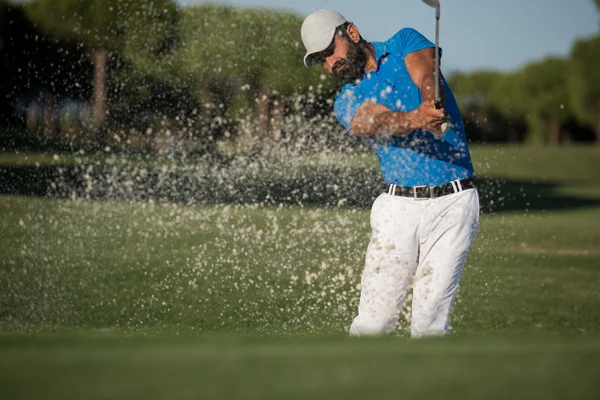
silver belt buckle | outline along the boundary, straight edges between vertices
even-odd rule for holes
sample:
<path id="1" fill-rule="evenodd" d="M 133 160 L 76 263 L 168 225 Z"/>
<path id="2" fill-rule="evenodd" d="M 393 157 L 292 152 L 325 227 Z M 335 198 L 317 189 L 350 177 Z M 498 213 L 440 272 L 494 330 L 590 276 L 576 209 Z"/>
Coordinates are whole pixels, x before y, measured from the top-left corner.
<path id="1" fill-rule="evenodd" d="M 427 199 L 426 197 L 422 198 L 417 197 L 417 189 L 425 188 L 429 187 L 430 191 L 430 197 L 433 197 L 433 188 L 426 185 L 420 185 L 418 186 L 414 186 L 412 187 L 413 191 L 413 196 L 414 200 L 423 200 Z"/>

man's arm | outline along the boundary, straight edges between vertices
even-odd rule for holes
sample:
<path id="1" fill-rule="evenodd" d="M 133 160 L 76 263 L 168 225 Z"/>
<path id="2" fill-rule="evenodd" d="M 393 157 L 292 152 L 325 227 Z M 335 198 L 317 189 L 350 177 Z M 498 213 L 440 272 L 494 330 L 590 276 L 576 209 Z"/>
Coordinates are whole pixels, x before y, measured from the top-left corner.
<path id="1" fill-rule="evenodd" d="M 420 88 L 423 102 L 417 109 L 407 112 L 392 111 L 387 107 L 377 102 L 365 102 L 358 109 L 352 121 L 350 129 L 353 134 L 357 136 L 386 135 L 406 136 L 418 129 L 423 129 L 433 132 L 439 131 L 441 126 L 447 120 L 445 109 L 435 109 L 434 100 L 435 96 L 434 75 L 435 66 L 434 59 L 434 49 L 427 48 L 408 54 L 405 58 L 407 69 L 414 83 Z M 443 100 L 443 91 L 441 91 Z"/>
<path id="2" fill-rule="evenodd" d="M 423 101 L 430 101 L 435 99 L 435 59 L 434 61 L 435 52 L 435 48 L 426 48 L 421 50 L 410 53 L 405 58 L 405 62 L 408 72 L 416 86 L 420 88 L 421 94 Z M 445 105 L 445 96 L 442 81 L 440 75 L 440 96 L 442 100 L 442 105 Z"/>
<path id="3" fill-rule="evenodd" d="M 357 136 L 388 135 L 392 135 L 404 137 L 407 136 L 415 130 L 422 129 L 433 131 L 439 130 L 441 125 L 445 120 L 444 111 L 435 109 L 432 100 L 429 102 L 423 102 L 417 109 L 407 112 L 392 111 L 387 107 L 382 104 L 368 101 L 362 104 L 358 109 L 352 120 L 350 128 L 351 132 Z"/>

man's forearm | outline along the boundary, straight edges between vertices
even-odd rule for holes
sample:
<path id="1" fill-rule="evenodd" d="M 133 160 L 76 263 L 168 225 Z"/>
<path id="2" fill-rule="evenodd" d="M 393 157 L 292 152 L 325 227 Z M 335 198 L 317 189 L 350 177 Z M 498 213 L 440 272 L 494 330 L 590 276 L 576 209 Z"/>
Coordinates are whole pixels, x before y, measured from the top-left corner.
<path id="1" fill-rule="evenodd" d="M 374 123 L 375 127 L 374 131 L 381 135 L 391 135 L 404 137 L 409 135 L 412 132 L 418 128 L 415 122 L 415 110 L 412 111 L 406 112 L 390 111 L 379 114 L 374 117 Z"/>
<path id="2" fill-rule="evenodd" d="M 422 81 L 420 86 L 421 94 L 423 101 L 430 101 L 435 100 L 435 79 L 433 71 L 432 73 L 425 75 Z M 440 97 L 443 105 L 445 103 L 444 99 L 445 99 L 442 82 L 440 79 Z"/>
<path id="3" fill-rule="evenodd" d="M 423 101 L 431 101 L 435 99 L 435 81 L 434 74 L 432 73 L 424 76 L 423 81 L 422 79 L 420 90 L 421 88 L 421 95 Z"/>

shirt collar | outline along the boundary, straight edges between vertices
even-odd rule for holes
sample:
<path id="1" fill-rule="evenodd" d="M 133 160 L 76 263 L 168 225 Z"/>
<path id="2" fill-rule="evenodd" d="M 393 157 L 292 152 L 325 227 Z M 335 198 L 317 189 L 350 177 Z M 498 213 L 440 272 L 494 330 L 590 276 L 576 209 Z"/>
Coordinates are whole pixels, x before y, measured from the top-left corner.
<path id="1" fill-rule="evenodd" d="M 375 56 L 378 68 L 379 68 L 381 62 L 390 52 L 385 42 L 371 42 L 375 50 Z"/>
<path id="2" fill-rule="evenodd" d="M 382 57 L 383 57 L 386 52 L 387 48 L 386 44 L 383 42 L 371 42 L 375 50 L 375 55 L 377 62 Z"/>
<path id="3" fill-rule="evenodd" d="M 370 42 L 370 44 L 374 46 L 375 52 L 375 56 L 377 64 L 377 71 L 379 70 L 381 63 L 385 57 L 390 54 L 390 52 L 388 46 L 383 42 Z M 372 72 L 367 72 L 362 75 L 361 79 L 362 79 L 366 76 Z"/>

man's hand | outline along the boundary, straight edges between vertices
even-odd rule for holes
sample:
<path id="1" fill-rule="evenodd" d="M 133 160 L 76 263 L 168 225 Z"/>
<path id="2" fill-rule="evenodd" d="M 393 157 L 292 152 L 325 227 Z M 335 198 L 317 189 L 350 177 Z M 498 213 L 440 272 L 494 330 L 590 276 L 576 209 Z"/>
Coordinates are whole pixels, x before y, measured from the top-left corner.
<path id="1" fill-rule="evenodd" d="M 433 100 L 426 100 L 421 103 L 418 108 L 409 113 L 412 127 L 414 129 L 423 129 L 431 132 L 435 134 L 440 134 L 442 124 L 448 121 L 447 115 L 444 109 L 436 109 Z"/>

